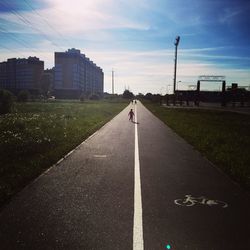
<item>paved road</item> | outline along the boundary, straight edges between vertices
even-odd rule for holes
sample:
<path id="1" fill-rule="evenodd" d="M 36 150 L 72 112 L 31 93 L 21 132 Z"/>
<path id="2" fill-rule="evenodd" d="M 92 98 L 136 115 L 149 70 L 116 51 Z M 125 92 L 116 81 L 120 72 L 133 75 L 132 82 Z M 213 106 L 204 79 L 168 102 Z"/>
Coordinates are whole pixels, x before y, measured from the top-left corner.
<path id="1" fill-rule="evenodd" d="M 139 103 L 137 107 L 137 120 L 139 124 L 129 122 L 127 114 L 132 105 L 128 107 L 85 142 L 67 158 L 44 174 L 15 197 L 9 205 L 4 208 L 0 215 L 0 249 L 68 249 L 99 250 L 156 250 L 166 249 L 167 243 L 173 249 L 189 249 L 193 250 L 214 249 L 250 249 L 250 239 L 249 196 L 201 155 L 154 116 Z M 203 196 L 207 198 L 196 199 L 190 198 L 183 203 L 186 194 L 197 198 Z M 138 134 L 138 153 L 135 147 Z M 217 200 L 225 202 L 220 204 Z M 136 194 L 134 189 L 136 185 Z"/>

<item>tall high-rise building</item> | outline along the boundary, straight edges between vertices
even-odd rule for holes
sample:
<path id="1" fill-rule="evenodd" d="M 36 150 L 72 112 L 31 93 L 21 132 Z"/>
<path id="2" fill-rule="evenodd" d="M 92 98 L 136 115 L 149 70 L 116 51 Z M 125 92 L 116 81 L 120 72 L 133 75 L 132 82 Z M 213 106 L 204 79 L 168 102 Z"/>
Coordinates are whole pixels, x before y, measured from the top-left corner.
<path id="1" fill-rule="evenodd" d="M 54 80 L 54 93 L 57 97 L 72 98 L 78 98 L 83 92 L 87 95 L 95 93 L 102 94 L 103 92 L 103 81 L 104 75 L 102 69 L 99 67 L 83 54 L 78 50 L 73 48 L 65 52 L 55 52 L 55 57 Z"/>
<path id="2" fill-rule="evenodd" d="M 40 88 L 40 82 L 44 69 L 44 62 L 39 60 L 39 58 L 35 57 L 29 57 L 28 59 L 22 58 L 13 58 L 9 59 L 5 62 L 0 62 L 0 88 L 9 90 L 14 93 L 18 93 L 18 91 L 23 90 L 28 90 L 32 93 L 38 93 Z"/>

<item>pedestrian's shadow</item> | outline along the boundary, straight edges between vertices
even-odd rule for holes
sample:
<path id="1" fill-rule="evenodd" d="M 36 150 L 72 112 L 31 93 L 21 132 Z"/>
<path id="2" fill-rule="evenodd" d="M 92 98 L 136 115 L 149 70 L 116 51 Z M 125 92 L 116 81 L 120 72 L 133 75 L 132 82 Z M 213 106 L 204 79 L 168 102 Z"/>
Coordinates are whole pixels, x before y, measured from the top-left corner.
<path id="1" fill-rule="evenodd" d="M 141 124 L 138 122 L 132 121 L 132 123 L 137 124 Z"/>

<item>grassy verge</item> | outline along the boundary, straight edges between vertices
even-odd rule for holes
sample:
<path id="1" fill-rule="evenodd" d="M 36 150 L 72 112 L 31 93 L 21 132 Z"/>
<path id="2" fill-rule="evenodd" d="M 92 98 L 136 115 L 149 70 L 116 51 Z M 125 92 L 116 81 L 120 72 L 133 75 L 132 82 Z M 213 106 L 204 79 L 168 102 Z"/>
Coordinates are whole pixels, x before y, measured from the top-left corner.
<path id="1" fill-rule="evenodd" d="M 171 128 L 210 160 L 243 186 L 250 191 L 250 115 L 238 114 L 238 113 L 193 109 L 169 109 L 155 104 L 145 103 L 145 106 Z"/>
<path id="2" fill-rule="evenodd" d="M 66 102 L 42 103 L 35 102 L 23 104 L 16 104 L 14 113 L 0 116 L 0 205 L 3 205 L 9 198 L 37 176 L 71 150 L 108 121 L 124 108 L 128 104 L 124 102 L 110 102 L 106 101 L 90 102 L 81 103 L 80 102 Z"/>

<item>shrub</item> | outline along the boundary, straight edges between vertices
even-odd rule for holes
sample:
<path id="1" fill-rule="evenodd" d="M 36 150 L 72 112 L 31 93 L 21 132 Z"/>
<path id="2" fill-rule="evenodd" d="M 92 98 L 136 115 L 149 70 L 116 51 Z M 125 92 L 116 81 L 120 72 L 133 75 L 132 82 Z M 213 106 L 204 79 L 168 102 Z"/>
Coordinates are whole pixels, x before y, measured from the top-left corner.
<path id="1" fill-rule="evenodd" d="M 85 96 L 83 92 L 80 96 L 79 100 L 81 101 L 79 102 L 84 102 L 85 98 Z"/>
<path id="2" fill-rule="evenodd" d="M 12 93 L 6 90 L 0 90 L 0 114 L 3 114 L 10 113 L 13 106 L 14 98 Z"/>
<path id="3" fill-rule="evenodd" d="M 92 100 L 99 100 L 100 99 L 99 95 L 95 94 L 93 94 L 89 96 L 89 99 Z"/>
<path id="4" fill-rule="evenodd" d="M 153 97 L 153 94 L 152 93 L 148 93 L 145 95 L 145 99 L 152 101 Z"/>
<path id="5" fill-rule="evenodd" d="M 20 91 L 17 98 L 18 102 L 27 102 L 29 98 L 30 95 L 28 91 L 27 90 L 23 90 L 21 91 Z"/>

